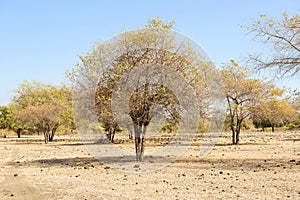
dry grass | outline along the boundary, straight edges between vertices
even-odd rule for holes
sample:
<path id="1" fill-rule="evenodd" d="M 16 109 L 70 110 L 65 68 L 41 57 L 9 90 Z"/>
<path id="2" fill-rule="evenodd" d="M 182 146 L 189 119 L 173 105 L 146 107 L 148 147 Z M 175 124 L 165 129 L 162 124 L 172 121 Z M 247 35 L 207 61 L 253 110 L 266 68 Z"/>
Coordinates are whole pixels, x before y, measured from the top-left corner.
<path id="1" fill-rule="evenodd" d="M 0 199 L 300 199 L 300 131 L 295 131 L 268 133 L 255 132 L 242 132 L 240 145 L 230 145 L 230 133 L 223 133 L 211 153 L 206 157 L 201 159 L 198 157 L 202 142 L 199 138 L 183 156 L 166 167 L 154 172 L 138 174 L 121 172 L 99 162 L 94 158 L 74 135 L 56 137 L 57 141 L 46 145 L 42 141 L 42 137 L 30 136 L 18 140 L 15 136 L 0 139 L 1 162 L 0 167 Z M 121 143 L 117 145 L 133 150 L 133 143 Z M 156 144 L 146 143 L 146 152 Z M 163 162 L 165 158 L 157 158 L 154 162 Z M 133 162 L 133 167 L 137 164 Z"/>

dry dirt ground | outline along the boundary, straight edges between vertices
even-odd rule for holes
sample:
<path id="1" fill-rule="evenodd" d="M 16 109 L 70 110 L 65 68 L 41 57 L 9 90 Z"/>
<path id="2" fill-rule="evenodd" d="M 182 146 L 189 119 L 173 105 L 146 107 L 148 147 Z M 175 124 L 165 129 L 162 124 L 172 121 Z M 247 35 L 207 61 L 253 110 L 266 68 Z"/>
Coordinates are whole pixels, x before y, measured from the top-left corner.
<path id="1" fill-rule="evenodd" d="M 45 145 L 42 141 L 42 136 L 25 136 L 20 139 L 14 137 L 0 138 L 0 199 L 83 199 L 205 199 L 300 199 L 300 131 L 265 133 L 257 132 L 241 133 L 241 145 L 230 145 L 230 133 L 223 133 L 217 144 L 208 156 L 202 159 L 198 157 L 202 142 L 195 142 L 184 155 L 174 162 L 159 170 L 148 173 L 126 173 L 116 170 L 111 167 L 101 163 L 90 155 L 85 146 L 74 136 L 64 136 L 56 137 L 57 141 Z M 133 142 L 121 145 L 134 147 Z M 145 152 L 148 146 L 155 145 L 147 143 Z"/>

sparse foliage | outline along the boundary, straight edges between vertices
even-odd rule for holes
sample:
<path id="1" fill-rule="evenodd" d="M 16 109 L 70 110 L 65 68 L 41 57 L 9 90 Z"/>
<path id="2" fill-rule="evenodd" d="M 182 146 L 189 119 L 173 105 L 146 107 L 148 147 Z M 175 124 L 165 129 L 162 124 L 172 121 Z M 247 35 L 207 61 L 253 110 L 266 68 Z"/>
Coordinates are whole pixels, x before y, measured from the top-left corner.
<path id="1" fill-rule="evenodd" d="M 127 104 L 129 104 L 129 115 L 131 119 L 129 126 L 134 126 L 137 160 L 142 161 L 144 137 L 148 126 L 153 116 L 152 109 L 154 105 L 159 105 L 161 109 L 156 111 L 163 113 L 166 117 L 166 123 L 171 121 L 174 125 L 180 120 L 179 107 L 177 99 L 173 92 L 164 85 L 164 76 L 156 66 L 166 67 L 178 73 L 195 92 L 197 97 L 198 103 L 195 107 L 201 107 L 201 116 L 205 116 L 208 112 L 210 104 L 209 96 L 210 92 L 209 87 L 216 77 L 214 68 L 211 63 L 206 60 L 202 60 L 195 50 L 183 43 L 178 46 L 175 36 L 171 32 L 174 22 L 164 24 L 159 17 L 148 21 L 148 25 L 144 28 L 137 31 L 131 31 L 123 33 L 119 38 L 107 43 L 99 43 L 86 55 L 80 57 L 82 61 L 83 65 L 79 65 L 71 72 L 69 72 L 69 76 L 75 88 L 79 88 L 87 93 L 96 91 L 89 91 L 90 86 L 95 84 L 96 79 L 97 89 L 95 97 L 96 111 L 98 119 L 102 126 L 114 129 L 117 125 L 112 110 L 112 95 L 118 93 L 123 93 L 118 91 L 118 82 L 122 81 L 122 85 L 133 85 Z M 133 79 L 138 80 L 138 84 L 134 86 L 132 78 L 123 78 L 131 73 L 135 74 Z M 133 73 L 137 68 L 145 73 Z M 155 70 L 150 68 L 154 66 Z"/>
<path id="2" fill-rule="evenodd" d="M 276 88 L 272 84 L 255 79 L 251 78 L 249 68 L 238 65 L 235 61 L 231 61 L 231 64 L 224 66 L 221 71 L 224 86 L 224 90 L 226 98 L 228 105 L 228 110 L 230 118 L 230 126 L 232 133 L 232 144 L 239 144 L 239 136 L 241 128 L 242 123 L 245 119 L 250 117 L 254 107 L 260 104 L 260 102 L 265 101 L 272 96 L 278 92 Z"/>
<path id="3" fill-rule="evenodd" d="M 254 62 L 257 70 L 266 69 L 270 69 L 274 70 L 278 76 L 278 74 L 282 76 L 287 75 L 294 75 L 299 72 L 300 68 L 300 15 L 289 16 L 285 11 L 282 15 L 282 19 L 279 20 L 273 19 L 265 15 L 264 14 L 260 15 L 260 20 L 247 27 L 250 32 L 255 35 L 255 39 L 257 39 L 261 42 L 269 46 L 270 46 L 271 53 L 266 59 L 261 57 L 261 55 L 254 55 L 250 56 L 250 60 Z"/>

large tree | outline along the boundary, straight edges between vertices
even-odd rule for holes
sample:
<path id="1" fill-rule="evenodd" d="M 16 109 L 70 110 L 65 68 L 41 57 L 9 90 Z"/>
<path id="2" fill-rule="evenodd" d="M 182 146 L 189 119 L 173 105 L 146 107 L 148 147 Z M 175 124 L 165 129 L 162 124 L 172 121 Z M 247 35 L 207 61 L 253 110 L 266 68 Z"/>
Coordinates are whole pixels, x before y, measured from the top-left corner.
<path id="1" fill-rule="evenodd" d="M 200 56 L 199 53 L 190 46 L 182 41 L 177 41 L 175 36 L 171 29 L 174 23 L 173 22 L 165 24 L 158 18 L 150 20 L 145 28 L 134 31 L 125 32 L 118 37 L 107 43 L 99 43 L 87 55 L 79 57 L 84 65 L 79 65 L 68 75 L 76 87 L 81 92 L 74 98 L 78 99 L 83 98 L 86 94 L 96 92 L 88 90 L 97 80 L 96 93 L 94 101 L 96 105 L 96 112 L 99 122 L 108 129 L 114 130 L 123 117 L 131 121 L 124 120 L 122 126 L 133 126 L 135 135 L 136 153 L 136 159 L 141 162 L 144 150 L 144 141 L 147 129 L 155 113 L 158 113 L 165 116 L 166 120 L 171 121 L 175 124 L 182 119 L 185 112 L 179 109 L 184 105 L 179 105 L 178 95 L 174 94 L 175 84 L 177 80 L 177 88 L 184 87 L 180 98 L 186 98 L 182 104 L 193 104 L 193 99 L 189 99 L 186 90 L 192 88 L 195 93 L 197 100 L 196 105 L 191 105 L 197 113 L 200 106 L 201 110 L 200 116 L 209 115 L 208 111 L 210 107 L 210 88 L 215 81 L 217 77 L 212 63 Z M 173 73 L 184 79 L 167 80 L 166 76 Z M 114 114 L 128 108 L 127 116 Z M 172 81 L 174 88 L 169 89 L 165 82 Z M 85 110 L 84 106 L 78 106 L 83 111 Z M 185 81 L 186 85 L 180 83 Z M 88 111 L 80 113 L 86 114 Z M 119 99 L 114 102 L 113 99 Z M 111 134 L 109 135 L 112 140 Z"/>
<path id="2" fill-rule="evenodd" d="M 228 105 L 228 110 L 230 118 L 230 126 L 232 133 L 232 144 L 239 144 L 239 137 L 242 123 L 245 119 L 250 117 L 254 107 L 260 104 L 260 102 L 265 101 L 270 98 L 278 92 L 276 88 L 271 84 L 267 82 L 263 82 L 257 79 L 251 78 L 249 68 L 238 65 L 235 61 L 231 61 L 231 63 L 225 66 L 221 69 L 221 73 L 223 81 L 224 89 L 225 94 Z"/>
<path id="3" fill-rule="evenodd" d="M 16 109 L 15 113 L 18 120 L 20 122 L 28 129 L 43 132 L 45 137 L 45 142 L 52 141 L 54 137 L 56 131 L 59 126 L 63 125 L 67 126 L 71 128 L 73 122 L 72 117 L 71 107 L 72 99 L 72 91 L 65 86 L 56 86 L 48 84 L 44 84 L 39 82 L 29 82 L 25 81 L 24 83 L 20 84 L 13 99 L 12 106 Z"/>
<path id="4" fill-rule="evenodd" d="M 252 24 L 253 25 L 247 27 L 250 32 L 255 35 L 255 39 L 269 47 L 268 52 L 271 54 L 263 57 L 260 55 L 254 55 L 250 56 L 250 60 L 254 62 L 257 69 L 276 69 L 276 75 L 294 75 L 299 72 L 300 68 L 300 15 L 289 16 L 285 11 L 282 15 L 282 19 L 273 19 L 265 15 L 264 14 L 260 15 L 260 19 Z"/>

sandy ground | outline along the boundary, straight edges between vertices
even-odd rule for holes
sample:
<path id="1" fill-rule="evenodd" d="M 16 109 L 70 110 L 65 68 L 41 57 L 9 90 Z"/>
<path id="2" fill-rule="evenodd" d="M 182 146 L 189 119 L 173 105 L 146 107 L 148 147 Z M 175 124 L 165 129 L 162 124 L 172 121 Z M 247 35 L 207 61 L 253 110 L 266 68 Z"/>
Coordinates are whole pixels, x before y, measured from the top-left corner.
<path id="1" fill-rule="evenodd" d="M 64 136 L 56 137 L 57 141 L 46 145 L 41 141 L 42 137 L 26 136 L 20 139 L 14 137 L 0 138 L 0 199 L 114 199 L 300 199 L 300 132 L 283 132 L 268 133 L 241 133 L 241 144 L 237 146 L 230 145 L 230 133 L 224 133 L 210 154 L 203 159 L 198 157 L 201 146 L 201 141 L 195 142 L 184 155 L 174 162 L 159 170 L 148 173 L 125 173 L 100 162 L 89 154 L 85 146 L 73 136 Z M 135 147 L 132 142 L 119 145 L 126 147 Z M 148 149 L 155 144 L 148 144 Z"/>

